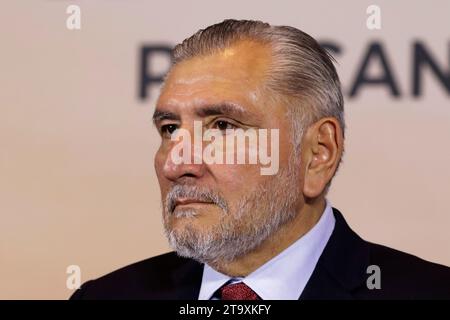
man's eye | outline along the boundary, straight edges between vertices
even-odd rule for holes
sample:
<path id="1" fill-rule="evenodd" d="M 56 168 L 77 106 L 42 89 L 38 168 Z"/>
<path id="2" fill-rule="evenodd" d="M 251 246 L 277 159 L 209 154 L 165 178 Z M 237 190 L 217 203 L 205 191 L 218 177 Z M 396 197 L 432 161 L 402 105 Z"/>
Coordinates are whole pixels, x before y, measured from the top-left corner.
<path id="1" fill-rule="evenodd" d="M 170 137 L 173 133 L 174 132 L 178 129 L 177 125 L 173 124 L 169 124 L 161 126 L 161 130 L 160 128 L 161 134 L 163 136 Z"/>
<path id="2" fill-rule="evenodd" d="M 224 120 L 219 120 L 215 122 L 213 127 L 222 131 L 224 131 L 228 129 L 236 129 L 236 126 L 229 122 Z"/>

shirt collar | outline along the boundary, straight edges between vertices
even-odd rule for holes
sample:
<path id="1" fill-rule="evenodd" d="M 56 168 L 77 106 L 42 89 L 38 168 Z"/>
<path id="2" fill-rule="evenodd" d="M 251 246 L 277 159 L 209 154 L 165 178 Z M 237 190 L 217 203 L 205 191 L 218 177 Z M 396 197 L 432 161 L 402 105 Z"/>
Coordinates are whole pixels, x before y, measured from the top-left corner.
<path id="1" fill-rule="evenodd" d="M 241 279 L 232 278 L 215 270 L 206 264 L 204 268 L 199 296 L 199 300 L 209 300 L 215 292 L 228 281 L 242 281 L 258 294 L 264 300 L 297 300 L 303 291 L 334 229 L 335 221 L 331 205 L 327 199 L 325 209 L 320 219 L 313 228 L 286 249 L 246 277 Z"/>

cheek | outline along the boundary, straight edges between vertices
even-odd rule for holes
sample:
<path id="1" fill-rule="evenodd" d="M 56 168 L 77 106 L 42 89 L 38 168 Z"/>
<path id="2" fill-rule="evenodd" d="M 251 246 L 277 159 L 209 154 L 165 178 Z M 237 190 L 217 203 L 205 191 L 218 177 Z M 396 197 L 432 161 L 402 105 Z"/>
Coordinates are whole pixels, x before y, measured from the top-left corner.
<path id="1" fill-rule="evenodd" d="M 159 172 L 161 171 L 162 165 L 162 160 L 160 148 L 155 155 L 154 160 L 154 167 L 157 175 L 159 176 Z"/>
<path id="2" fill-rule="evenodd" d="M 288 160 L 289 160 L 289 156 L 293 150 L 293 145 L 292 143 L 293 139 L 291 129 L 291 125 L 290 123 L 286 121 L 279 124 L 279 153 L 280 167 L 282 167 L 287 164 Z"/>
<path id="3" fill-rule="evenodd" d="M 164 164 L 165 166 L 166 157 L 164 153 L 160 147 L 159 149 L 155 155 L 154 160 L 154 166 L 157 177 L 161 187 L 163 187 L 164 179 L 163 172 Z"/>
<path id="4" fill-rule="evenodd" d="M 242 198 L 244 195 L 249 193 L 255 187 L 261 183 L 266 176 L 260 176 L 260 165 L 246 165 L 242 164 L 240 165 L 236 164 L 234 165 L 215 165 L 210 167 L 211 173 L 215 178 L 217 186 L 230 205 L 234 202 Z"/>

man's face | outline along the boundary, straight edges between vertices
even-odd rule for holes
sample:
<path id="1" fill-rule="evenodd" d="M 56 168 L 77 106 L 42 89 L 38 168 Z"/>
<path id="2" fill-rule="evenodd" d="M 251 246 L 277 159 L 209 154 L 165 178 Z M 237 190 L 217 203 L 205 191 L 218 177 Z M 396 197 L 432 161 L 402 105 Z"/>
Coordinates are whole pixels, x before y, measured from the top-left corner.
<path id="1" fill-rule="evenodd" d="M 245 41 L 212 55 L 192 58 L 176 65 L 168 76 L 157 103 L 155 114 L 155 123 L 162 137 L 161 145 L 155 157 L 155 167 L 161 190 L 164 208 L 163 217 L 165 229 L 171 244 L 180 254 L 205 262 L 233 259 L 252 250 L 283 224 L 291 220 L 300 209 L 299 196 L 301 180 L 299 163 L 293 159 L 290 132 L 291 125 L 286 116 L 285 107 L 268 98 L 262 87 L 271 57 L 268 47 L 258 43 Z M 227 129 L 279 129 L 279 169 L 276 175 L 261 175 L 261 164 L 208 164 L 203 161 L 199 163 L 175 163 L 172 150 L 179 142 L 170 140 L 176 129 L 186 129 L 194 138 L 194 121 L 201 121 L 204 130 L 217 128 L 225 137 Z M 192 147 L 192 158 L 199 156 Z M 203 141 L 203 148 L 209 143 Z M 248 149 L 243 151 L 248 154 Z"/>

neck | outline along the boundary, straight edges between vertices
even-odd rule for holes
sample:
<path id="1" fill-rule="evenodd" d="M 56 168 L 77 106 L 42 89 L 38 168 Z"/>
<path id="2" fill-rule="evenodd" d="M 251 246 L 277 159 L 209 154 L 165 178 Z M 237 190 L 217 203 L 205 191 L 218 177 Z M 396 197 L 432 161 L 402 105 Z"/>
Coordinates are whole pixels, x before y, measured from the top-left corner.
<path id="1" fill-rule="evenodd" d="M 245 277 L 279 254 L 313 228 L 320 218 L 326 205 L 324 197 L 310 203 L 305 203 L 303 207 L 292 221 L 282 226 L 258 247 L 249 253 L 230 262 L 218 262 L 210 266 L 217 271 L 232 277 Z"/>

